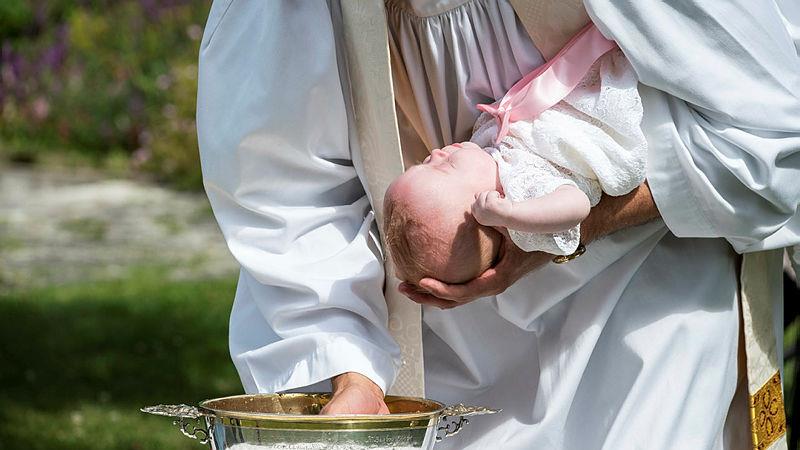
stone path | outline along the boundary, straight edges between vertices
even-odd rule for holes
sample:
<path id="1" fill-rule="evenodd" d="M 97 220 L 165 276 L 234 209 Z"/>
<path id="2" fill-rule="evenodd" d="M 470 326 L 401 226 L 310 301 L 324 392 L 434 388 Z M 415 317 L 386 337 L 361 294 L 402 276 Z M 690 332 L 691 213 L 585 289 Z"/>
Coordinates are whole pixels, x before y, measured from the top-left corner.
<path id="1" fill-rule="evenodd" d="M 203 194 L 176 192 L 153 184 L 121 179 L 111 179 L 99 173 L 33 169 L 28 167 L 0 166 L 0 290 L 16 289 L 121 276 L 137 266 L 161 266 L 173 278 L 193 278 L 234 275 L 237 267 L 226 247 Z"/>

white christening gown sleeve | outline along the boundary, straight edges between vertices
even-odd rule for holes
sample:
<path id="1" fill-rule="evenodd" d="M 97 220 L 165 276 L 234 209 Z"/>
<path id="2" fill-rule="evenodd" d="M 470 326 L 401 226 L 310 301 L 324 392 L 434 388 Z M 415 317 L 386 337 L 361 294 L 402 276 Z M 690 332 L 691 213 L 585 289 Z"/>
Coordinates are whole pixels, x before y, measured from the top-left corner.
<path id="1" fill-rule="evenodd" d="M 586 0 L 585 4 L 594 22 L 606 36 L 617 41 L 634 68 L 641 83 L 650 87 L 640 89 L 644 107 L 643 128 L 648 139 L 648 179 L 657 207 L 670 230 L 679 237 L 724 237 L 740 252 L 782 247 L 800 242 L 800 181 L 800 60 L 779 8 L 773 1 L 734 0 L 722 2 L 714 0 L 676 2 L 655 0 Z"/>
<path id="2" fill-rule="evenodd" d="M 515 202 L 541 197 L 566 184 L 576 186 L 586 194 L 592 207 L 599 203 L 602 193 L 614 196 L 624 195 L 644 182 L 647 153 L 647 143 L 641 129 L 642 105 L 637 89 L 637 80 L 632 68 L 619 50 L 610 51 L 594 64 L 575 89 L 561 101 L 535 118 L 517 121 L 510 124 L 508 133 L 491 153 L 498 164 L 500 178 L 505 194 Z M 524 251 L 541 251 L 558 255 L 572 254 L 580 244 L 580 226 L 569 229 L 554 233 L 533 233 L 508 230 L 512 241 Z M 497 131 L 497 123 L 489 114 L 483 113 L 476 123 L 472 141 L 485 147 L 494 141 Z"/>
<path id="3" fill-rule="evenodd" d="M 213 5 L 200 52 L 198 114 L 199 139 L 205 188 L 230 250 L 242 267 L 230 324 L 230 351 L 247 392 L 274 392 L 311 385 L 347 371 L 362 372 L 385 390 L 392 383 L 399 357 L 399 350 L 387 331 L 387 312 L 383 292 L 383 265 L 370 231 L 369 202 L 351 161 L 346 110 L 336 57 L 335 38 L 328 4 L 317 1 L 246 1 L 216 0 Z"/>

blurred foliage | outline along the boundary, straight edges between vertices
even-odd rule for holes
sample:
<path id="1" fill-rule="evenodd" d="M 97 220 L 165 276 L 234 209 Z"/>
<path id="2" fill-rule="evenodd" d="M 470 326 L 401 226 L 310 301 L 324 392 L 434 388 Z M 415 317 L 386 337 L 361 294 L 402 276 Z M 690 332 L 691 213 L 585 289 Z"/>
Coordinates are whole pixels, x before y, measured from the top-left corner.
<path id="1" fill-rule="evenodd" d="M 12 35 L 21 31 L 33 21 L 33 16 L 31 6 L 23 0 L 5 0 L 0 3 L 0 29 L 3 35 Z"/>
<path id="2" fill-rule="evenodd" d="M 68 149 L 98 161 L 120 154 L 126 154 L 131 168 L 146 170 L 181 187 L 189 188 L 201 186 L 194 117 L 198 47 L 210 2 L 191 0 L 1 0 L 0 9 L 0 151 L 15 159 L 34 160 L 46 153 Z"/>
<path id="3" fill-rule="evenodd" d="M 162 403 L 196 403 L 204 399 L 241 393 L 241 385 L 229 357 L 227 345 L 227 325 L 236 278 L 177 281 L 166 278 L 164 268 L 154 265 L 133 269 L 120 279 L 72 284 L 27 291 L 0 293 L 0 317 L 11 318 L 0 330 L 0 449 L 63 450 L 201 449 L 206 447 L 182 436 L 169 419 L 147 416 L 138 410 L 144 406 Z"/>

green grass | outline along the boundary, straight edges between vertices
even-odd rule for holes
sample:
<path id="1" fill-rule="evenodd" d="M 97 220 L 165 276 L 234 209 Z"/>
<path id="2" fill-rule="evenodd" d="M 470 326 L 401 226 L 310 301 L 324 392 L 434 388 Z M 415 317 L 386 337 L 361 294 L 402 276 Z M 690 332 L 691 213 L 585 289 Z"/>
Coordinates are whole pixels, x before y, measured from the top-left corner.
<path id="1" fill-rule="evenodd" d="M 80 218 L 67 220 L 60 222 L 59 226 L 70 233 L 77 239 L 84 241 L 97 242 L 103 241 L 107 233 L 109 224 L 105 221 L 94 218 Z"/>
<path id="2" fill-rule="evenodd" d="M 79 284 L 0 295 L 0 409 L 0 449 L 56 450 L 61 449 L 102 450 L 119 449 L 200 449 L 204 447 L 182 436 L 169 419 L 145 416 L 137 410 L 143 406 L 161 403 L 195 403 L 202 399 L 240 393 L 241 387 L 227 351 L 227 323 L 235 286 L 235 280 L 169 281 L 157 269 L 133 271 L 121 280 Z"/>

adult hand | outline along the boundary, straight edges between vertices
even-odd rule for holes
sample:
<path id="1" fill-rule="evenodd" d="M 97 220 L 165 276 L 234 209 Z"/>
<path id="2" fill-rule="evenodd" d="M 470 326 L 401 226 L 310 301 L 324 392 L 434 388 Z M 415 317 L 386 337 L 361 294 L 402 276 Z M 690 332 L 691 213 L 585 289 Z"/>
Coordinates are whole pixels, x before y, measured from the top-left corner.
<path id="1" fill-rule="evenodd" d="M 326 415 L 349 414 L 390 414 L 384 400 L 384 395 L 380 387 L 363 375 L 355 372 L 348 372 L 337 376 L 332 379 L 333 395 L 331 400 L 322 410 L 320 414 Z"/>
<path id="2" fill-rule="evenodd" d="M 553 255 L 541 252 L 526 252 L 518 248 L 506 234 L 500 253 L 500 258 L 496 265 L 488 269 L 476 278 L 464 284 L 448 284 L 432 278 L 423 278 L 419 283 L 419 287 L 404 282 L 399 285 L 400 291 L 416 303 L 435 306 L 441 309 L 449 309 L 472 301 L 478 298 L 500 294 L 530 271 L 543 265 L 552 260 Z"/>
<path id="3" fill-rule="evenodd" d="M 431 278 L 421 279 L 419 287 L 406 283 L 401 283 L 400 291 L 412 300 L 421 304 L 427 304 L 447 309 L 466 303 L 481 297 L 496 295 L 504 291 L 525 274 L 549 262 L 554 256 L 540 252 L 527 253 L 516 247 L 505 232 L 505 237 L 499 262 L 475 279 L 460 285 L 450 285 Z M 603 195 L 599 204 L 593 207 L 588 217 L 581 224 L 581 241 L 587 244 L 598 238 L 626 228 L 643 224 L 660 216 L 647 182 L 645 182 L 629 193 L 615 197 Z"/>

